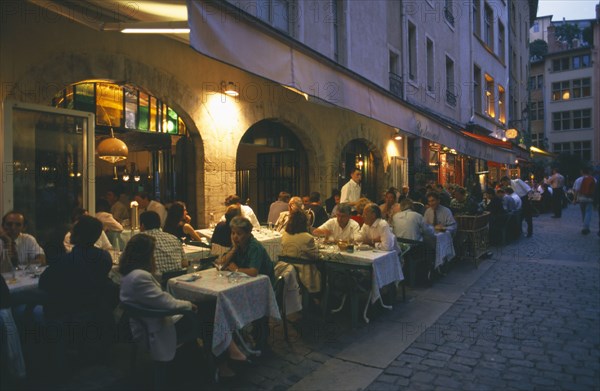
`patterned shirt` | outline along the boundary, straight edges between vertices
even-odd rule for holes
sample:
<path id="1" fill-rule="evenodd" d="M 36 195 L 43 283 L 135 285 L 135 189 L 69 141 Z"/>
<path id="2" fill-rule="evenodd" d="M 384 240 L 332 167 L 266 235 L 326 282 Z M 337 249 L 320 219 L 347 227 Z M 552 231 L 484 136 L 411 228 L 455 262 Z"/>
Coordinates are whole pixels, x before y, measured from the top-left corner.
<path id="1" fill-rule="evenodd" d="M 141 233 L 152 236 L 156 239 L 156 245 L 154 253 L 156 264 L 156 272 L 159 276 L 164 272 L 182 268 L 185 255 L 182 245 L 179 239 L 173 235 L 162 231 L 163 230 L 157 228 L 144 231 Z"/>

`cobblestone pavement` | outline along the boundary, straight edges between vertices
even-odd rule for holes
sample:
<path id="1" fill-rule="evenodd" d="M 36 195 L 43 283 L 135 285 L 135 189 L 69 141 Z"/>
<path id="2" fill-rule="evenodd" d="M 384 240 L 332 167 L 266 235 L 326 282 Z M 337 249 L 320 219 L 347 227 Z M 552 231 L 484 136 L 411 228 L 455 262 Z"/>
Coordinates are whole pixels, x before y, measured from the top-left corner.
<path id="1" fill-rule="evenodd" d="M 578 208 L 570 207 L 565 212 L 562 219 L 551 219 L 549 215 L 543 215 L 534 219 L 535 236 L 498 250 L 495 264 L 445 313 L 394 360 L 370 386 L 368 390 L 429 389 L 493 390 L 519 389 L 556 389 L 585 390 L 600 389 L 600 252 L 599 239 L 594 232 L 587 236 L 581 235 Z"/>
<path id="2" fill-rule="evenodd" d="M 371 322 L 352 330 L 347 309 L 324 320 L 318 315 L 290 324 L 290 343 L 284 343 L 280 324 L 272 324 L 269 350 L 256 360 L 256 364 L 246 368 L 235 368 L 239 375 L 235 379 L 211 386 L 202 370 L 203 362 L 191 354 L 179 354 L 175 361 L 172 388 L 186 389 L 249 390 L 347 390 L 452 389 L 469 390 L 542 389 L 600 389 L 600 240 L 594 231 L 588 236 L 581 235 L 579 208 L 569 207 L 558 220 L 544 214 L 534 219 L 534 235 L 501 248 L 492 248 L 493 256 L 474 268 L 472 264 L 460 262 L 431 287 L 408 289 L 406 303 L 398 299 L 391 312 L 374 305 L 369 312 Z M 80 369 L 61 389 L 149 389 L 152 385 L 152 363 L 142 356 L 135 372 L 129 370 L 130 345 L 116 344 L 109 366 L 97 366 Z M 595 215 L 591 226 L 598 227 Z"/>

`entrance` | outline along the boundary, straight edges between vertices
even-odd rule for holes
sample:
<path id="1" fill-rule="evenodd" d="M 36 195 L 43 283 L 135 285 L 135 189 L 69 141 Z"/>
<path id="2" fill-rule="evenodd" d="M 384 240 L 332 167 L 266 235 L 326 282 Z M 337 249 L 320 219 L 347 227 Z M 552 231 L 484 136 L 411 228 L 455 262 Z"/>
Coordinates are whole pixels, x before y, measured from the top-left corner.
<path id="1" fill-rule="evenodd" d="M 2 136 L 3 142 L 2 161 L 10 163 L 3 166 L 2 215 L 13 209 L 23 213 L 27 220 L 27 231 L 35 236 L 41 244 L 46 242 L 57 228 L 69 224 L 72 210 L 76 207 L 82 207 L 94 212 L 95 173 L 94 158 L 94 115 L 86 112 L 22 103 L 6 100 L 5 105 L 5 125 Z"/>
<path id="2" fill-rule="evenodd" d="M 342 188 L 350 179 L 350 175 L 354 168 L 359 168 L 362 172 L 362 176 L 361 189 L 362 195 L 377 203 L 382 197 L 377 195 L 377 174 L 380 163 L 375 157 L 373 153 L 364 141 L 356 139 L 349 142 L 343 149 L 341 159 L 341 167 L 340 171 L 342 175 L 339 179 L 338 184 L 338 188 Z"/>
<path id="3" fill-rule="evenodd" d="M 236 191 L 243 201 L 250 205 L 254 210 L 260 222 L 266 222 L 269 210 L 270 204 L 276 200 L 279 192 L 285 191 L 293 195 L 305 195 L 308 191 L 308 177 L 306 153 L 300 141 L 288 127 L 281 123 L 274 120 L 263 120 L 250 127 L 243 137 L 238 148 L 236 160 Z"/>

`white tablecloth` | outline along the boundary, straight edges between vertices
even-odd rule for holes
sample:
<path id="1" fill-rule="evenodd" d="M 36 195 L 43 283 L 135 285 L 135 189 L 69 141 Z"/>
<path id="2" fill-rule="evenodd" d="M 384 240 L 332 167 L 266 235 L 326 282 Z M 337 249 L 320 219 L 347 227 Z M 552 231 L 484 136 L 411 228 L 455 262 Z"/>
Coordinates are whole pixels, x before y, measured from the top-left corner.
<path id="1" fill-rule="evenodd" d="M 11 278 L 12 277 L 10 273 L 3 273 L 2 275 L 4 278 L 11 294 L 19 293 L 30 290 L 36 289 L 38 285 L 39 281 L 39 277 L 32 277 L 31 275 L 27 275 L 23 270 L 15 272 L 16 281 L 12 281 Z M 39 276 L 45 269 L 45 267 L 41 267 L 38 274 Z"/>
<path id="2" fill-rule="evenodd" d="M 448 232 L 436 232 L 435 235 L 436 242 L 435 245 L 435 268 L 438 268 L 446 262 L 452 259 L 455 255 L 455 250 L 453 246 L 453 240 L 452 235 Z"/>
<path id="3" fill-rule="evenodd" d="M 369 250 L 361 251 L 356 251 L 352 253 L 323 250 L 321 250 L 321 254 L 327 262 L 355 265 L 371 265 L 373 269 L 372 275 L 371 298 L 371 302 L 374 303 L 380 298 L 380 289 L 385 286 L 393 282 L 405 280 L 403 274 L 398 255 L 396 251 Z"/>
<path id="4" fill-rule="evenodd" d="M 266 250 L 270 257 L 273 262 L 277 262 L 278 257 L 281 253 L 282 249 L 281 242 L 282 238 L 279 232 L 270 231 L 263 227 L 260 231 L 254 230 L 252 232 L 253 236 L 261 243 Z M 213 229 L 203 229 L 195 231 L 206 237 L 212 238 L 213 233 Z"/>
<path id="5" fill-rule="evenodd" d="M 218 356 L 224 352 L 231 342 L 233 332 L 253 321 L 268 316 L 278 319 L 280 318 L 279 312 L 274 293 L 269 278 L 263 274 L 256 277 L 249 277 L 245 275 L 236 282 L 230 282 L 229 277 L 219 277 L 215 269 L 209 269 L 198 273 L 201 277 L 194 281 L 184 281 L 185 276 L 168 280 L 168 291 L 176 298 L 192 301 L 200 301 L 209 297 L 216 297 L 216 306 L 212 350 L 214 354 Z"/>

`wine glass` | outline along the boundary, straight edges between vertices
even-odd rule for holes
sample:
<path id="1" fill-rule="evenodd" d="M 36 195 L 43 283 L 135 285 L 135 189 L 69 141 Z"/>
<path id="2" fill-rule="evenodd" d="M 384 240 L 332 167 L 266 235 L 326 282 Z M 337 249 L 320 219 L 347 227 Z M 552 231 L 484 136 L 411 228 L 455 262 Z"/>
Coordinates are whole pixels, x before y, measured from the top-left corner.
<path id="1" fill-rule="evenodd" d="M 360 251 L 361 249 L 361 245 L 362 247 L 363 241 L 360 239 L 356 239 L 355 241 L 356 247 L 356 251 Z"/>
<path id="2" fill-rule="evenodd" d="M 187 238 L 186 236 L 182 236 L 180 237 L 182 244 L 183 248 L 184 247 L 186 246 L 186 242 L 185 242 Z"/>
<path id="3" fill-rule="evenodd" d="M 223 277 L 223 271 L 222 273 L 223 268 L 225 265 L 217 262 L 213 262 L 213 264 L 215 267 L 217 271 L 217 275 L 220 277 Z"/>

